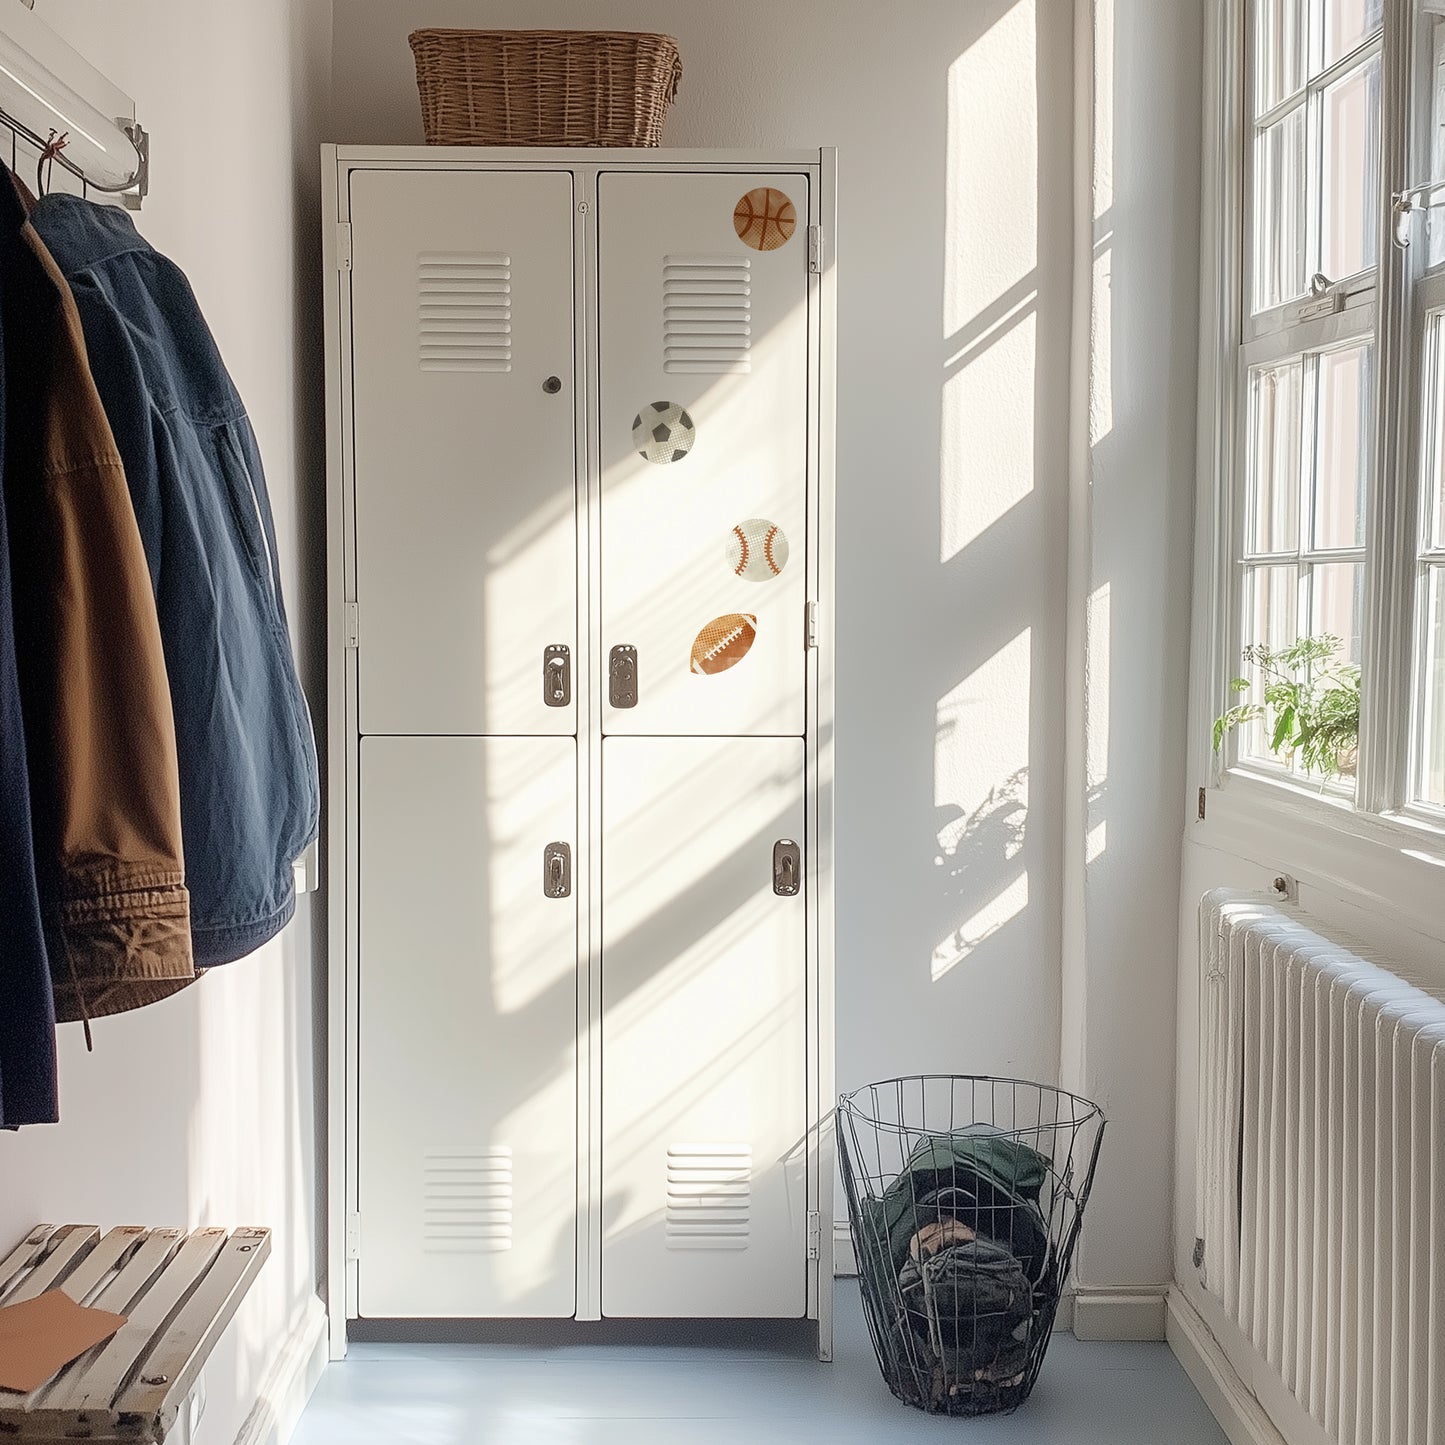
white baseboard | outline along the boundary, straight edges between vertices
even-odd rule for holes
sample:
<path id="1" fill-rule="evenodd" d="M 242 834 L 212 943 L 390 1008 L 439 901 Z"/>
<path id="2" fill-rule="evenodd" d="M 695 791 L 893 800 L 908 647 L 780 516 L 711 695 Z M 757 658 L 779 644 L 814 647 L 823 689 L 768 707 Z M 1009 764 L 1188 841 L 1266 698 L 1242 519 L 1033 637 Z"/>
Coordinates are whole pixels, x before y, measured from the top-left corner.
<path id="1" fill-rule="evenodd" d="M 1121 1288 L 1075 1286 L 1074 1294 L 1073 1333 L 1082 1341 L 1163 1341 L 1166 1337 L 1166 1291 L 1165 1287 Z"/>
<path id="2" fill-rule="evenodd" d="M 1177 1288 L 1169 1290 L 1167 1301 L 1167 1337 L 1170 1347 L 1232 1445 L 1286 1445 L 1285 1437 L 1278 1431 L 1261 1404 L 1227 1358 L 1202 1316 Z"/>
<path id="3" fill-rule="evenodd" d="M 235 1445 L 287 1445 L 327 1363 L 328 1353 L 327 1314 L 319 1298 L 309 1299 L 303 1317 L 281 1348 L 264 1377 L 255 1403 L 236 1437 Z"/>
<path id="4" fill-rule="evenodd" d="M 849 1224 L 845 1221 L 835 1221 L 833 1246 L 834 1270 L 835 1277 L 849 1277 L 856 1276 L 858 1272 L 856 1256 Z"/>

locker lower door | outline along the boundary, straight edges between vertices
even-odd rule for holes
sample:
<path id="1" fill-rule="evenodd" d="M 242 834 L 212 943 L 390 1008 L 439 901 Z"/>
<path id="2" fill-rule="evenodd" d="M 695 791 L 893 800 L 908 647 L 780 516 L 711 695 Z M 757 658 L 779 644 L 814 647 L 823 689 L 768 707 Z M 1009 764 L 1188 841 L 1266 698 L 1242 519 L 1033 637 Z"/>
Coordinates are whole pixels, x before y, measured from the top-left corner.
<path id="1" fill-rule="evenodd" d="M 617 1317 L 802 1317 L 806 1307 L 806 943 L 804 894 L 781 896 L 774 891 L 774 845 L 804 840 L 804 742 L 795 738 L 612 738 L 603 743 L 603 1201 L 602 1297 L 604 1314 Z"/>
<path id="2" fill-rule="evenodd" d="M 574 739 L 370 737 L 361 742 L 358 1118 L 359 1309 L 370 1317 L 564 1317 L 575 1310 L 577 921 L 574 896 L 561 896 L 544 859 L 550 844 L 576 842 L 576 752 Z"/>
<path id="3" fill-rule="evenodd" d="M 603 649 L 635 648 L 636 689 L 626 696 L 603 684 L 603 730 L 610 734 L 699 735 L 801 735 L 805 724 L 805 611 L 807 600 L 809 277 L 807 266 L 808 177 L 800 174 L 612 174 L 599 177 L 599 411 L 601 450 L 601 617 Z"/>
<path id="4" fill-rule="evenodd" d="M 549 670 L 564 647 L 577 665 L 576 388 L 574 366 L 572 177 L 566 173 L 393 171 L 354 172 L 350 183 L 353 406 L 360 730 L 364 733 L 573 734 L 576 726 L 571 684 Z"/>

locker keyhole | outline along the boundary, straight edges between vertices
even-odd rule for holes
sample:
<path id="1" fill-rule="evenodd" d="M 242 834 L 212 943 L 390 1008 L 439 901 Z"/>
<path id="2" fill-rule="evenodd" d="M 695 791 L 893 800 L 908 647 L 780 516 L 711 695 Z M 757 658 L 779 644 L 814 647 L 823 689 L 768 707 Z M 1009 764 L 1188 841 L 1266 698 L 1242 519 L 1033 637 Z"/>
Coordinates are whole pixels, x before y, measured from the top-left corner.
<path id="1" fill-rule="evenodd" d="M 543 383 L 542 388 L 544 392 L 550 395 L 554 395 L 560 392 L 562 388 L 562 382 L 559 376 L 553 375 L 547 378 Z"/>

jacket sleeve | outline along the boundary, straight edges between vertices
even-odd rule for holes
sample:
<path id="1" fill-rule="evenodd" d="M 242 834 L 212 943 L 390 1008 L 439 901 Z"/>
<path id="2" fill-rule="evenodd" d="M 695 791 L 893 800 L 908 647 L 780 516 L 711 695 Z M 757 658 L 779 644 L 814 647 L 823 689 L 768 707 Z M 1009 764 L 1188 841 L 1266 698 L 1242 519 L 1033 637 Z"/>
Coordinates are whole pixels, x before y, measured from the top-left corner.
<path id="1" fill-rule="evenodd" d="M 122 466 L 88 366 L 79 320 L 70 293 L 44 246 L 32 232 L 27 237 L 54 304 L 46 334 L 48 383 L 40 400 L 43 418 L 31 554 L 32 634 L 42 646 L 41 661 L 32 656 L 26 730 L 37 745 L 32 760 L 38 842 L 49 856 L 53 894 L 47 910 L 57 1019 L 66 1020 L 119 1012 L 168 996 L 193 980 L 188 898 L 184 880 L 177 755 L 171 705 L 151 580 Z"/>

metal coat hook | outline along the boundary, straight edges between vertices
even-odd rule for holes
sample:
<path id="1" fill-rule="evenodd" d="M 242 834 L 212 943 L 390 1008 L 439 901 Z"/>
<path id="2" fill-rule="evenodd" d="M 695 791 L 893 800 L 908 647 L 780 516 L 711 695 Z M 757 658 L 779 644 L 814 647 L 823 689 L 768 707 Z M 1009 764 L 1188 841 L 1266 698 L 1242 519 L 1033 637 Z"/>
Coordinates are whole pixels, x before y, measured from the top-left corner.
<path id="1" fill-rule="evenodd" d="M 43 196 L 47 194 L 55 160 L 69 141 L 69 132 L 57 133 L 53 128 L 38 157 L 36 171 L 36 186 L 38 195 Z"/>

